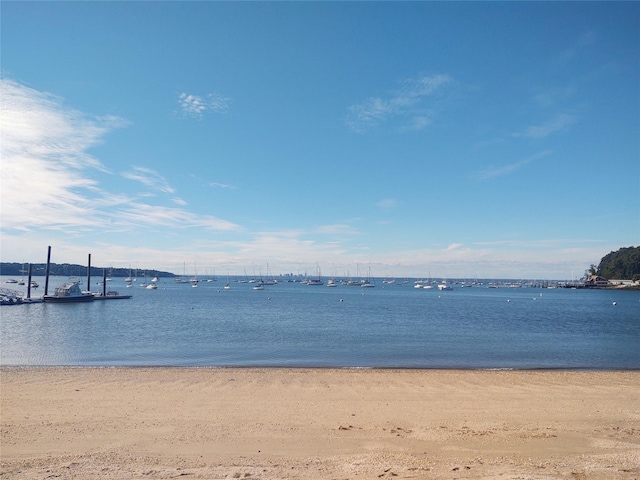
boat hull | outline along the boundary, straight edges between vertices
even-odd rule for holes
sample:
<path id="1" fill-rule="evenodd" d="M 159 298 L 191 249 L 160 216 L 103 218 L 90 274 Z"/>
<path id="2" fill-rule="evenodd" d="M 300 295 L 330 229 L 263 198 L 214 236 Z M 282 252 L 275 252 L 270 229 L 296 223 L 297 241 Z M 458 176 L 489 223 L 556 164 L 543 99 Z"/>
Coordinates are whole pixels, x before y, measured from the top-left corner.
<path id="1" fill-rule="evenodd" d="M 94 300 L 94 296 L 90 294 L 86 295 L 72 296 L 61 297 L 63 296 L 43 296 L 43 302 L 48 303 L 73 303 L 90 302 Z"/>

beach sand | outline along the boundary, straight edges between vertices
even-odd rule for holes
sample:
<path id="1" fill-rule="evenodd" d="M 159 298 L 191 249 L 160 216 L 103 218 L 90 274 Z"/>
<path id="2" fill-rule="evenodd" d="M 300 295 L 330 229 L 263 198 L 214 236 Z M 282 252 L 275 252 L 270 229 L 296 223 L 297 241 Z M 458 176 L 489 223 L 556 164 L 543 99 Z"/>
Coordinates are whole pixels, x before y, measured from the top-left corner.
<path id="1" fill-rule="evenodd" d="M 640 372 L 395 370 L 379 369 L 110 368 L 27 368 L 5 367 L 0 370 L 1 402 L 1 479 L 144 479 L 173 478 L 216 479 L 226 478 L 259 479 L 455 479 L 640 479 Z"/>

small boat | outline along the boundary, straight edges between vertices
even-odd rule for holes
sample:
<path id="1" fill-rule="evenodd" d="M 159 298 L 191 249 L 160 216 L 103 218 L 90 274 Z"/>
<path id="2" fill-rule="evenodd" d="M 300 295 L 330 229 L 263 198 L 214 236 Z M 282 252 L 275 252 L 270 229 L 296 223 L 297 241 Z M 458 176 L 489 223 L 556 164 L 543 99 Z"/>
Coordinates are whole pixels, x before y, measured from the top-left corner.
<path id="1" fill-rule="evenodd" d="M 150 289 L 151 290 L 156 289 L 158 288 L 156 283 L 148 283 L 150 284 L 146 285 L 146 289 Z"/>
<path id="2" fill-rule="evenodd" d="M 438 289 L 441 291 L 448 290 L 452 290 L 454 289 L 445 282 L 442 283 L 438 285 Z"/>
<path id="3" fill-rule="evenodd" d="M 92 294 L 94 295 L 94 300 L 103 300 L 124 299 L 129 299 L 133 296 L 129 295 L 122 295 L 120 294 L 116 291 L 110 290 L 103 295 L 102 292 Z"/>
<path id="4" fill-rule="evenodd" d="M 94 295 L 89 292 L 83 292 L 78 284 L 74 282 L 68 282 L 55 289 L 55 293 L 52 295 L 46 295 L 42 298 L 44 302 L 59 303 L 65 303 L 88 302 L 94 300 Z"/>
<path id="5" fill-rule="evenodd" d="M 17 284 L 18 282 L 17 280 L 13 279 L 10 279 L 6 280 L 6 283 L 13 284 Z"/>

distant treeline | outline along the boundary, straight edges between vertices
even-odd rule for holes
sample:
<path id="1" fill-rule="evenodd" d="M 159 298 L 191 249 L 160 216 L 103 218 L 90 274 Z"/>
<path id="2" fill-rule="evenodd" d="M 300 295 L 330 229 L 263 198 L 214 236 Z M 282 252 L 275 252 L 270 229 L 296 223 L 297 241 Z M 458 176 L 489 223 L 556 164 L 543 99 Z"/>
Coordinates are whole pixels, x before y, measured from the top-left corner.
<path id="1" fill-rule="evenodd" d="M 608 279 L 613 279 L 636 280 L 640 279 L 640 246 L 636 247 L 631 246 L 619 249 L 619 251 L 611 252 L 602 258 L 594 273 Z M 592 265 L 591 271 L 593 272 L 594 266 Z"/>
<path id="2" fill-rule="evenodd" d="M 72 264 L 63 264 L 51 263 L 49 270 L 50 276 L 65 276 L 70 277 L 74 276 L 87 277 L 87 266 Z M 130 270 L 127 268 L 97 267 L 91 266 L 91 277 L 101 277 L 105 268 L 108 276 L 113 277 L 128 277 L 130 273 L 136 276 L 136 270 Z M 0 265 L 0 274 L 8 276 L 17 276 L 26 277 L 28 274 L 28 264 L 2 262 Z M 140 278 L 146 273 L 147 276 L 169 277 L 176 277 L 173 273 L 154 270 L 137 270 L 137 274 Z M 46 264 L 42 263 L 32 264 L 32 276 L 45 276 Z"/>

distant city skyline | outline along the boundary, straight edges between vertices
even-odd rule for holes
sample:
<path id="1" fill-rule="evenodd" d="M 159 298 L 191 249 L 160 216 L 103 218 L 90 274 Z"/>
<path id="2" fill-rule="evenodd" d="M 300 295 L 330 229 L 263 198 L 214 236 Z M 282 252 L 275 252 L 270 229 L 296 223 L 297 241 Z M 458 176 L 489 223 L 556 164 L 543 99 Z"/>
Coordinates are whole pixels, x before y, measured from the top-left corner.
<path id="1" fill-rule="evenodd" d="M 640 242 L 640 3 L 629 2 L 8 2 L 2 4 L 0 255 L 3 262 L 43 263 L 50 244 L 53 262 L 85 264 L 89 252 L 97 265 L 146 270 L 215 272 L 219 276 L 270 269 L 273 274 L 355 275 L 357 268 L 381 277 L 576 279 L 608 253 Z"/>

